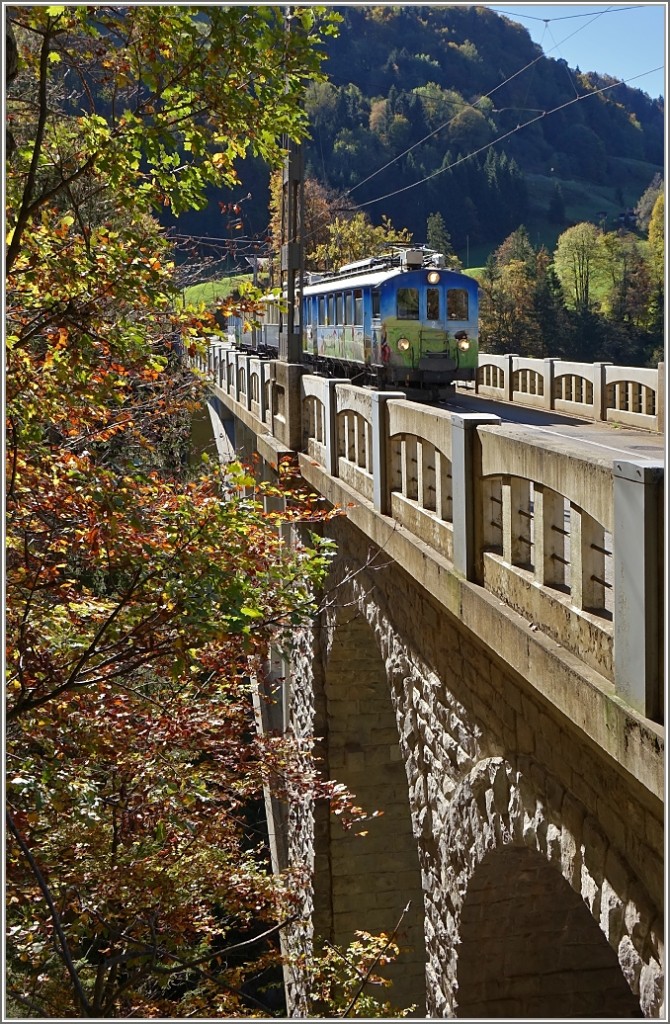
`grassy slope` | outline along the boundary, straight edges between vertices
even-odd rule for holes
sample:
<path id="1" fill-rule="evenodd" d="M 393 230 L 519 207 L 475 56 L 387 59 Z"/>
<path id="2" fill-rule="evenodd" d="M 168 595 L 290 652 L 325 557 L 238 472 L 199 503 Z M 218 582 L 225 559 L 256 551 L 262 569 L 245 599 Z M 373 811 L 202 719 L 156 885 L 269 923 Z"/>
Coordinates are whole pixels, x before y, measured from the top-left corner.
<path id="1" fill-rule="evenodd" d="M 524 225 L 534 246 L 544 245 L 551 253 L 559 236 L 570 225 L 588 220 L 594 223 L 601 223 L 601 212 L 606 215 L 603 225 L 606 230 L 615 230 L 619 227 L 618 215 L 623 210 L 633 207 L 652 180 L 659 167 L 640 161 L 624 159 L 616 159 L 609 162 L 607 183 L 599 184 L 575 180 L 567 180 L 536 174 L 526 175 L 529 197 L 530 211 Z M 490 243 L 484 242 L 469 246 L 469 255 L 464 250 L 457 252 L 462 261 L 464 269 L 476 276 L 477 268 L 483 268 L 492 249 Z M 547 219 L 547 210 L 556 183 L 561 187 L 565 208 L 565 221 L 563 225 L 550 224 Z M 623 199 L 623 207 L 618 200 L 618 189 Z"/>
<path id="2" fill-rule="evenodd" d="M 183 293 L 186 302 L 192 304 L 204 303 L 209 306 L 226 297 L 243 282 L 252 282 L 252 274 L 244 274 L 220 279 L 209 280 L 186 288 Z"/>

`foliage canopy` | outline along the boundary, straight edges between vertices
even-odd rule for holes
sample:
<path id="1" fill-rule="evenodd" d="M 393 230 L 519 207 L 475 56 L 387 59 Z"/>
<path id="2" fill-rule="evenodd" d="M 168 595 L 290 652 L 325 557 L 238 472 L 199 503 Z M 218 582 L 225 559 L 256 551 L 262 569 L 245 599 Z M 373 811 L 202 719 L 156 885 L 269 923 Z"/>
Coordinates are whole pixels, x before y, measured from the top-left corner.
<path id="1" fill-rule="evenodd" d="M 236 182 L 235 160 L 249 150 L 277 164 L 284 135 L 304 135 L 303 89 L 320 76 L 319 42 L 335 21 L 324 8 L 292 8 L 301 31 L 287 32 L 279 7 L 75 6 L 14 7 L 10 16 L 21 60 L 7 104 L 15 148 L 7 173 L 7 495 L 7 800 L 8 996 L 17 1016 L 67 1017 L 268 1015 L 268 969 L 279 961 L 278 934 L 302 909 L 300 872 L 271 876 L 253 807 L 267 784 L 278 798 L 330 798 L 342 812 L 358 813 L 342 790 L 320 781 L 309 752 L 285 736 L 256 734 L 252 705 L 254 678 L 262 680 L 269 645 L 280 645 L 314 612 L 315 590 L 330 556 L 313 534 L 291 548 L 283 542 L 278 520 L 309 527 L 322 513 L 287 482 L 272 492 L 283 511 L 271 514 L 253 477 L 240 467 L 221 468 L 189 459 L 189 422 L 205 391 L 180 357 L 215 327 L 206 312 L 176 303 L 171 253 L 152 213 L 168 204 L 176 212 L 201 205 L 207 188 Z"/>

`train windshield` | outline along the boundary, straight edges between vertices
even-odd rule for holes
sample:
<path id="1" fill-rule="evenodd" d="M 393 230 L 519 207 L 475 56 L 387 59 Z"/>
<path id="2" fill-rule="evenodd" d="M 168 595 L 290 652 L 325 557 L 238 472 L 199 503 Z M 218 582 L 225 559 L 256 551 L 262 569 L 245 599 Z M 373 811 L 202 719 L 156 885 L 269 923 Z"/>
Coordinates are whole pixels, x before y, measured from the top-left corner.
<path id="1" fill-rule="evenodd" d="M 449 320 L 468 320 L 468 292 L 464 289 L 449 289 L 447 293 L 447 314 Z"/>
<path id="2" fill-rule="evenodd" d="M 398 288 L 397 295 L 397 313 L 398 319 L 411 320 L 419 320 L 419 290 L 416 288 Z"/>

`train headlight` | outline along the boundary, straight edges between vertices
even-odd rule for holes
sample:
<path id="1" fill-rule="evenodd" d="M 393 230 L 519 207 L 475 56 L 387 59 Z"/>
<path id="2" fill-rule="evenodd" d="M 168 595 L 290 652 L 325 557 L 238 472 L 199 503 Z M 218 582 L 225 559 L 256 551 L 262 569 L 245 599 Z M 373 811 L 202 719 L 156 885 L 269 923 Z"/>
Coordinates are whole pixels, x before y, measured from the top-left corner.
<path id="1" fill-rule="evenodd" d="M 440 279 L 440 274 L 436 271 L 432 271 L 427 274 L 427 279 L 430 284 L 437 284 Z"/>
<path id="2" fill-rule="evenodd" d="M 458 347 L 460 351 L 465 352 L 469 350 L 470 344 L 470 340 L 466 337 L 462 337 L 458 342 Z"/>
<path id="3" fill-rule="evenodd" d="M 402 337 L 397 341 L 397 346 L 398 350 L 404 352 L 410 349 L 410 340 L 404 337 Z"/>

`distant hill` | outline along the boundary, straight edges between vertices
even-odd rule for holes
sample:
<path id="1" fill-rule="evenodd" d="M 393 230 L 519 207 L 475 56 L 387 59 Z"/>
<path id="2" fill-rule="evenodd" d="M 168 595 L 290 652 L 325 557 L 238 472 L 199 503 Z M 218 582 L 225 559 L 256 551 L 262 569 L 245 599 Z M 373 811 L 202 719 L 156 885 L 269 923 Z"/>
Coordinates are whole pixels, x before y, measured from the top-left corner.
<path id="1" fill-rule="evenodd" d="M 441 212 L 456 247 L 497 241 L 522 220 L 545 222 L 551 189 L 558 182 L 566 194 L 566 219 L 605 213 L 611 219 L 636 202 L 664 160 L 664 111 L 662 103 L 624 85 L 608 88 L 616 80 L 570 69 L 565 61 L 546 58 L 523 27 L 486 8 L 473 7 L 338 7 L 343 20 L 339 37 L 328 44 L 329 85 L 312 88 L 307 105 L 313 127 L 312 141 L 306 148 L 308 173 L 346 191 L 375 218 L 385 212 L 397 226 L 407 226 L 421 238 L 429 212 Z"/>
<path id="2" fill-rule="evenodd" d="M 306 174 L 346 193 L 378 223 L 385 213 L 396 227 L 409 227 L 418 242 L 425 239 L 427 217 L 439 211 L 459 254 L 489 251 L 523 222 L 531 238 L 551 245 L 569 223 L 588 218 L 614 228 L 625 211 L 633 207 L 657 171 L 663 173 L 665 120 L 663 102 L 625 84 L 612 87 L 614 79 L 569 68 L 565 61 L 545 57 L 522 26 L 483 7 L 382 6 L 337 8 L 343 19 L 339 37 L 324 41 L 330 82 L 311 87 L 306 103 L 313 135 L 305 147 Z M 255 202 L 247 204 L 245 234 L 263 235 L 266 225 L 267 174 L 258 164 L 248 164 L 241 174 L 245 190 L 251 189 Z M 549 219 L 550 203 L 558 185 L 561 193 L 563 222 Z"/>

